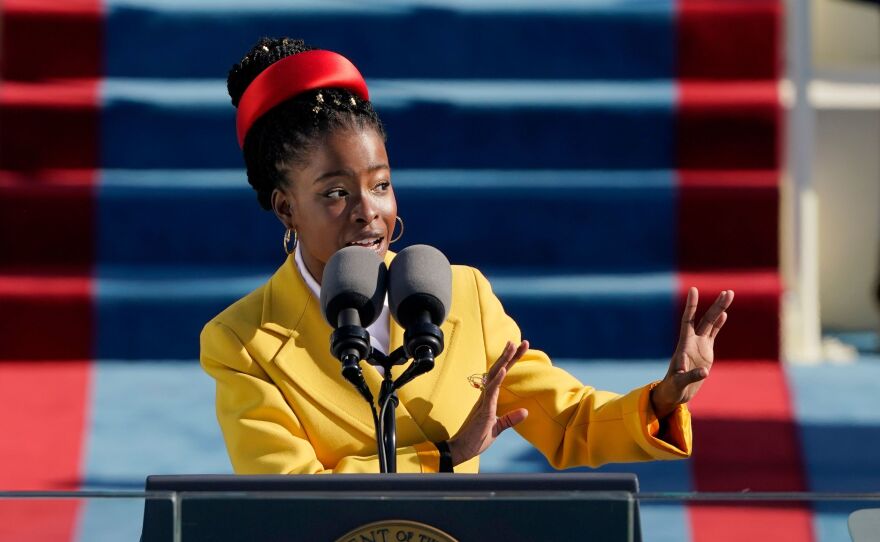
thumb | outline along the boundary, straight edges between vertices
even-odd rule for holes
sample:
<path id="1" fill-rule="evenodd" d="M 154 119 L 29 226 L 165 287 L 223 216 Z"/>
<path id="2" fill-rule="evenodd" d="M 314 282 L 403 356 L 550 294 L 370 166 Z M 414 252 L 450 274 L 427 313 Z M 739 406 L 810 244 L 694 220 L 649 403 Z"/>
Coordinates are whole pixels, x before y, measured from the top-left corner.
<path id="1" fill-rule="evenodd" d="M 699 367 L 686 372 L 678 373 L 675 378 L 680 387 L 683 388 L 693 383 L 701 381 L 708 377 L 709 370 L 703 367 Z"/>
<path id="2" fill-rule="evenodd" d="M 518 424 L 525 420 L 528 415 L 528 410 L 521 408 L 510 412 L 498 418 L 493 429 L 493 435 L 496 436 L 505 430 Z"/>

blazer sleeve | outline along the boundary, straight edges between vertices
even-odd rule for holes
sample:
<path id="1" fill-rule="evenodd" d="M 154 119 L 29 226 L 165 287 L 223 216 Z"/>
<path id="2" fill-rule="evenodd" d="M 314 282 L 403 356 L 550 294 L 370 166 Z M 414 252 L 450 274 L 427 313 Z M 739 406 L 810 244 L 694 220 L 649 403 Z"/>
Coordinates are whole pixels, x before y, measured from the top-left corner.
<path id="1" fill-rule="evenodd" d="M 570 374 L 554 366 L 544 352 L 530 348 L 505 377 L 499 398 L 498 412 L 503 413 L 519 408 L 527 408 L 529 417 L 514 428 L 527 440 L 540 450 L 554 468 L 561 469 L 579 466 L 598 466 L 606 463 L 686 458 L 690 456 L 692 437 L 689 411 L 683 404 L 661 422 L 654 413 L 650 401 L 650 391 L 657 383 L 653 383 L 621 395 L 585 386 Z M 521 334 L 517 324 L 504 311 L 501 303 L 494 294 L 488 281 L 478 270 L 473 270 L 479 299 L 488 368 L 501 355 L 506 341 L 520 342 Z"/>
<path id="2" fill-rule="evenodd" d="M 379 473 L 379 462 L 377 454 L 362 456 L 345 456 L 334 465 L 326 466 L 320 462 L 299 420 L 279 389 L 259 364 L 254 360 L 233 330 L 220 322 L 212 321 L 205 326 L 200 337 L 201 352 L 200 359 L 202 368 L 216 380 L 216 412 L 234 470 L 237 474 L 295 474 L 318 473 Z M 397 449 L 397 472 L 439 472 L 439 453 L 433 443 L 426 442 Z"/>

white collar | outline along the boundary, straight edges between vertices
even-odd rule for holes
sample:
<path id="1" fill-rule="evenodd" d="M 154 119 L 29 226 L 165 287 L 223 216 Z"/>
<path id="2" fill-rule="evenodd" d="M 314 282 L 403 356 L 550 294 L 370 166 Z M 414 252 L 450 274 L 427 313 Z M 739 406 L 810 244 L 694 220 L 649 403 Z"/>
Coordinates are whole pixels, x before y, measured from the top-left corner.
<path id="1" fill-rule="evenodd" d="M 390 348 L 390 312 L 387 294 L 386 294 L 382 311 L 378 319 L 371 325 L 367 327 L 369 333 L 371 338 L 371 345 L 375 348 L 387 354 Z M 297 268 L 300 274 L 303 278 L 308 288 L 318 301 L 320 297 L 321 286 L 311 274 L 303 261 L 301 249 L 301 244 L 297 243 L 294 255 L 294 260 Z M 380 365 L 375 367 L 382 373 Z"/>
<path id="2" fill-rule="evenodd" d="M 307 269 L 302 257 L 301 247 L 298 242 L 295 249 L 294 259 L 296 266 L 309 289 L 318 300 L 320 299 L 320 285 Z"/>

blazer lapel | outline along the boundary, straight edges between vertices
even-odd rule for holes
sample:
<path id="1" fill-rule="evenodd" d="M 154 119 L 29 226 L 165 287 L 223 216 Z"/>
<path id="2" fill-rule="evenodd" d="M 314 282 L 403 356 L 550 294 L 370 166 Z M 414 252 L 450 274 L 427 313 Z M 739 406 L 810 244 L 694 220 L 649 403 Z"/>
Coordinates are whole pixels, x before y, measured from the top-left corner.
<path id="1" fill-rule="evenodd" d="M 323 320 L 318 301 L 305 284 L 291 255 L 269 281 L 264 300 L 261 327 L 288 338 L 271 360 L 289 379 L 298 390 L 324 409 L 329 417 L 335 417 L 370 435 L 374 434 L 372 415 L 369 407 L 353 386 L 342 377 L 340 362 L 331 355 L 329 339 L 333 329 Z M 375 370 L 367 367 L 364 371 L 366 380 L 375 397 L 378 393 L 380 377 Z"/>
<path id="2" fill-rule="evenodd" d="M 404 411 L 409 415 L 404 421 L 398 415 L 398 434 L 402 436 L 413 421 L 412 429 L 418 432 L 418 437 L 423 440 L 430 440 L 425 433 L 426 429 L 433 433 L 438 432 L 429 427 L 429 417 L 434 405 L 432 398 L 442 392 L 450 371 L 446 370 L 448 366 L 445 362 L 451 352 L 455 350 L 457 339 L 456 331 L 460 323 L 459 319 L 451 310 L 441 326 L 444 336 L 444 351 L 435 361 L 434 369 L 413 379 L 397 392 L 400 399 L 400 406 L 397 412 Z M 394 351 L 403 345 L 404 330 L 392 317 L 390 323 L 390 350 Z M 409 365 L 409 364 L 392 367 L 392 376 L 397 379 Z M 389 251 L 384 259 L 389 268 L 395 254 Z"/>
<path id="3" fill-rule="evenodd" d="M 326 410 L 329 417 L 335 417 L 372 437 L 375 433 L 370 408 L 351 384 L 342 377 L 340 362 L 331 355 L 328 341 L 333 329 L 324 321 L 318 301 L 307 288 L 291 255 L 269 281 L 264 297 L 261 327 L 287 339 L 271 360 L 301 393 Z M 444 333 L 445 349 L 438 358 L 434 369 L 410 382 L 398 392 L 401 403 L 397 410 L 398 441 L 402 443 L 423 441 L 427 439 L 421 426 L 431 414 L 433 396 L 442 391 L 447 365 L 444 361 L 456 348 L 456 330 L 460 322 L 451 312 L 441 327 Z M 365 380 L 377 402 L 382 378 L 378 371 L 366 363 L 361 363 Z M 389 322 L 390 350 L 394 351 L 403 344 L 403 330 L 392 317 Z M 409 364 L 396 366 L 392 370 L 392 376 L 397 378 Z M 386 264 L 390 264 L 395 254 L 389 251 L 386 256 Z"/>
<path id="4" fill-rule="evenodd" d="M 447 359 L 454 359 L 457 342 L 457 336 L 456 332 L 460 324 L 460 320 L 455 316 L 450 314 L 441 326 L 444 336 L 444 351 L 436 358 L 434 369 L 413 379 L 398 391 L 401 401 L 418 425 L 423 429 L 434 405 L 433 398 L 445 390 L 449 373 Z M 396 379 L 410 364 L 393 367 L 392 374 Z M 392 343 L 392 349 L 402 344 L 402 330 L 395 322 L 392 326 L 397 327 L 399 334 L 397 335 L 399 343 Z"/>

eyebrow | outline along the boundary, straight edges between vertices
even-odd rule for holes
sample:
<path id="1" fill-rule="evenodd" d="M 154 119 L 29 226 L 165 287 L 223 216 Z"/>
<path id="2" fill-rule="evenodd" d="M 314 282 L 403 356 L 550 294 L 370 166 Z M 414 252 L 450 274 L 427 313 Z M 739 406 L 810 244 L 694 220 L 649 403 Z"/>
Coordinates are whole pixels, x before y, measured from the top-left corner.
<path id="1" fill-rule="evenodd" d="M 353 177 L 353 172 L 348 169 L 340 169 L 342 170 L 337 170 L 326 172 L 321 175 L 314 180 L 313 184 L 317 183 L 330 178 L 339 177 Z M 371 173 L 383 169 L 391 170 L 388 164 L 373 164 L 366 169 L 366 173 Z"/>

